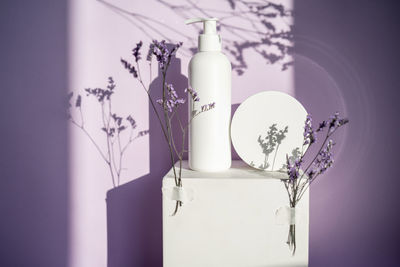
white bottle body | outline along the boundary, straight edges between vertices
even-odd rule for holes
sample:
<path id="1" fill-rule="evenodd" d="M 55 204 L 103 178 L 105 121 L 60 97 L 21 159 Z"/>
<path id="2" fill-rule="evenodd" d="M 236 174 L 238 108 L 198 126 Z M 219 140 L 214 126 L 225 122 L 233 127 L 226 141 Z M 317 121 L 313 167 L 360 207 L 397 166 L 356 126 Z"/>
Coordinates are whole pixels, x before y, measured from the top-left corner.
<path id="1" fill-rule="evenodd" d="M 200 101 L 196 102 L 190 100 L 189 107 L 189 121 L 195 109 L 198 114 L 191 121 L 189 132 L 189 150 L 188 154 L 189 166 L 192 170 L 208 172 L 215 172 L 229 169 L 231 165 L 231 150 L 230 131 L 231 109 L 231 64 L 225 55 L 219 51 L 208 51 L 204 52 L 199 52 L 191 59 L 188 70 L 189 78 L 189 86 L 195 90 L 198 94 Z M 201 112 L 202 106 L 215 102 L 215 107 L 207 111 Z"/>

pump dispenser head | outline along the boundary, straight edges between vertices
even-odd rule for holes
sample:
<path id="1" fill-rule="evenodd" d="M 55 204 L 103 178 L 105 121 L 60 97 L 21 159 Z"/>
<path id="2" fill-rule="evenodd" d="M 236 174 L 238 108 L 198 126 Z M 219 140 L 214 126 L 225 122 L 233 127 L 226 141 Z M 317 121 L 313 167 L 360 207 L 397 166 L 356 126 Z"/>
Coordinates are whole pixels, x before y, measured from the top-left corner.
<path id="1" fill-rule="evenodd" d="M 221 39 L 219 35 L 217 33 L 216 24 L 217 18 L 192 18 L 194 19 L 189 19 L 185 21 L 186 25 L 201 22 L 203 22 L 203 34 L 200 34 L 198 38 L 198 49 L 200 52 L 209 51 L 221 51 Z"/>

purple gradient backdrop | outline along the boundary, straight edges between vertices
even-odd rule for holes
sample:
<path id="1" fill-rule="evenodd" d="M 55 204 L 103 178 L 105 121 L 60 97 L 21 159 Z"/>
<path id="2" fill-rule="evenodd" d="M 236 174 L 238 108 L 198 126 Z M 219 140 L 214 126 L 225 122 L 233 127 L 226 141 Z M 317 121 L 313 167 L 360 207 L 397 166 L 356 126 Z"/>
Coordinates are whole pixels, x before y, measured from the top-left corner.
<path id="1" fill-rule="evenodd" d="M 348 129 L 340 137 L 344 144 L 340 149 L 336 167 L 313 187 L 312 194 L 310 236 L 310 266 L 398 266 L 397 260 L 400 218 L 397 205 L 400 185 L 397 167 L 400 130 L 397 126 L 399 111 L 398 106 L 400 78 L 398 71 L 399 54 L 397 36 L 400 19 L 395 1 L 338 1 L 304 0 L 295 2 L 296 21 L 296 56 L 295 75 L 296 95 L 316 117 L 324 117 L 331 108 L 338 108 L 349 116 L 351 123 Z M 0 230 L 0 266 L 66 266 L 67 256 L 68 180 L 68 146 L 67 125 L 62 116 L 62 108 L 67 86 L 67 44 L 66 12 L 67 0 L 56 1 L 4 1 L 0 2 L 1 64 L 0 71 L 2 88 L 0 102 L 2 129 L 0 136 L 1 143 Z M 160 252 L 161 240 L 154 244 L 147 245 Z M 135 262 L 148 262 L 143 259 Z"/>
<path id="2" fill-rule="evenodd" d="M 1 149 L 0 164 L 1 179 L 0 192 L 0 266 L 8 267 L 21 266 L 37 267 L 66 266 L 67 257 L 68 185 L 68 130 L 63 109 L 67 85 L 67 27 L 67 1 L 0 1 L 0 57 L 1 61 L 0 68 L 1 91 L 0 104 L 1 123 L 0 144 Z"/>
<path id="3" fill-rule="evenodd" d="M 337 167 L 331 170 L 326 177 L 315 184 L 311 192 L 310 259 L 310 266 L 398 266 L 399 233 L 395 228 L 400 222 L 399 210 L 397 204 L 400 183 L 396 174 L 396 164 L 398 160 L 399 138 L 399 128 L 395 126 L 398 121 L 399 109 L 397 102 L 400 96 L 398 89 L 400 82 L 397 67 L 399 61 L 398 36 L 399 17 L 396 11 L 398 7 L 394 1 L 315 1 L 295 1 L 296 22 L 297 53 L 304 56 L 324 69 L 334 80 L 344 100 L 351 123 L 346 133 L 345 146 L 340 152 L 341 158 L 336 161 Z M 327 106 L 332 106 L 332 98 L 326 98 L 327 94 L 316 97 L 308 95 L 314 90 L 312 86 L 318 84 L 318 77 L 306 77 L 307 69 L 296 66 L 296 92 L 300 100 L 310 108 L 312 113 L 320 115 L 319 111 L 325 111 Z M 305 93 L 304 86 L 311 90 Z"/>

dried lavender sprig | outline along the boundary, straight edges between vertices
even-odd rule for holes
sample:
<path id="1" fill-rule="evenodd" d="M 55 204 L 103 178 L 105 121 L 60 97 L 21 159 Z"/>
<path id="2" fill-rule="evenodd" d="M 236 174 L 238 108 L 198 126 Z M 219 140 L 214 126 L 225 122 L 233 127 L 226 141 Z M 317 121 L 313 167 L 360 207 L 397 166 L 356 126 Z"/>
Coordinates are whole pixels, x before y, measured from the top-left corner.
<path id="1" fill-rule="evenodd" d="M 182 151 L 178 152 L 176 148 L 171 127 L 171 121 L 177 110 L 186 100 L 180 97 L 172 84 L 166 84 L 166 75 L 172 58 L 177 53 L 178 49 L 182 46 L 181 42 L 176 44 L 171 47 L 167 46 L 165 39 L 160 41 L 154 40 L 149 47 L 146 59 L 149 63 L 151 68 L 152 57 L 155 57 L 162 75 L 162 98 L 155 101 L 150 97 L 149 91 L 143 82 L 140 73 L 139 60 L 136 61 L 136 65 L 134 68 L 128 61 L 121 59 L 121 62 L 126 70 L 127 69 L 135 78 L 137 78 L 148 95 L 150 103 L 159 121 L 165 138 L 168 144 L 175 181 L 176 186 L 182 186 L 181 174 L 182 168 L 182 156 L 184 152 L 185 136 L 186 129 L 195 115 L 215 108 L 215 103 L 210 103 L 201 107 L 201 111 L 192 116 L 191 117 L 189 123 L 184 127 L 178 116 L 177 117 L 183 134 L 182 143 Z M 193 102 L 198 102 L 199 98 L 196 92 L 191 88 L 189 88 L 184 91 L 188 92 Z M 155 102 L 161 105 L 164 117 L 162 122 L 159 112 L 153 103 Z M 179 173 L 176 172 L 174 154 L 178 156 L 180 165 L 179 166 Z M 138 54 L 140 60 L 140 52 L 136 53 L 142 46 L 141 42 L 138 48 L 133 50 L 133 54 L 136 60 Z M 177 201 L 175 210 L 173 215 L 177 213 L 178 207 L 182 205 L 181 201 Z"/>
<path id="2" fill-rule="evenodd" d="M 312 127 L 312 118 L 310 114 L 308 114 L 306 118 L 303 136 L 304 134 L 304 140 L 303 145 L 311 144 L 315 143 L 316 139 L 316 136 L 314 131 Z"/>
<path id="3" fill-rule="evenodd" d="M 163 99 L 159 99 L 155 101 L 159 104 L 170 113 L 172 113 L 174 108 L 178 107 L 180 105 L 185 103 L 185 99 L 181 98 L 179 98 L 177 93 L 172 84 L 166 84 L 167 90 L 168 99 L 165 100 L 165 104 Z"/>
<path id="4" fill-rule="evenodd" d="M 132 75 L 133 73 L 134 78 L 138 78 L 144 89 L 148 95 L 149 100 L 156 115 L 158 119 L 164 135 L 167 142 L 169 146 L 169 150 L 170 154 L 172 167 L 174 172 L 175 182 L 177 185 L 181 185 L 180 177 L 178 179 L 174 163 L 174 156 L 172 152 L 171 130 L 168 113 L 171 112 L 174 107 L 182 103 L 183 101 L 175 96 L 173 87 L 168 87 L 165 82 L 166 75 L 171 59 L 182 44 L 181 42 L 177 44 L 169 51 L 166 44 L 165 40 L 160 41 L 154 40 L 150 46 L 146 59 L 151 62 L 152 55 L 155 55 L 157 61 L 160 69 L 161 69 L 163 78 L 162 89 L 163 94 L 163 98 L 156 101 L 163 106 L 164 119 L 164 123 L 163 123 L 159 114 L 149 93 L 149 91 L 144 84 L 140 76 L 139 68 L 139 64 L 137 64 L 137 69 L 128 62 L 128 61 L 121 59 L 121 63 L 123 64 L 124 68 L 128 70 Z M 167 95 L 169 95 L 169 99 L 167 99 Z"/>
<path id="5" fill-rule="evenodd" d="M 176 53 L 183 43 L 181 42 L 178 43 L 173 46 L 171 50 L 168 49 L 165 39 L 161 41 L 153 40 L 152 52 L 155 56 L 160 68 L 163 72 L 166 72 L 169 65 L 171 59 Z"/>
<path id="6" fill-rule="evenodd" d="M 297 183 L 292 187 L 293 193 L 291 196 L 296 196 L 296 199 L 290 200 L 295 204 L 299 201 L 310 184 L 318 175 L 322 174 L 333 165 L 333 156 L 332 149 L 335 143 L 331 140 L 327 141 L 331 135 L 339 128 L 350 121 L 346 118 L 339 118 L 339 113 L 337 112 L 332 116 L 330 116 L 329 120 L 321 122 L 317 130 L 313 131 L 311 120 L 312 122 L 311 115 L 308 115 L 305 122 L 304 140 L 309 139 L 310 145 L 300 158 L 293 163 L 287 164 L 287 170 L 289 177 L 289 181 L 293 181 L 297 180 Z M 314 142 L 311 142 L 310 136 L 314 135 L 317 132 L 321 132 L 325 127 L 329 127 L 325 138 L 322 143 L 321 147 L 313 159 L 302 174 L 296 176 L 297 172 L 300 172 L 301 166 L 303 162 L 304 156 L 307 151 Z M 301 180 L 303 179 L 306 174 L 306 180 L 300 185 Z"/>

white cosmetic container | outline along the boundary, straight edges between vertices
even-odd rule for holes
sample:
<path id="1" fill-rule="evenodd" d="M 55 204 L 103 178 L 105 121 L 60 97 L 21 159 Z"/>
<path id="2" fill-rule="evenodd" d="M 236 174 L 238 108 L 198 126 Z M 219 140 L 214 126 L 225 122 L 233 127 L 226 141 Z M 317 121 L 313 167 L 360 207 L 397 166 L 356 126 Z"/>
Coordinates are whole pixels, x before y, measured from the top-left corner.
<path id="1" fill-rule="evenodd" d="M 189 121 L 195 112 L 196 114 L 191 121 L 189 132 L 189 154 L 188 152 L 189 165 L 192 170 L 207 172 L 212 172 L 223 171 L 229 169 L 231 165 L 231 150 L 230 131 L 231 109 L 231 65 L 228 59 L 221 51 L 221 38 L 216 31 L 216 18 L 207 19 L 200 18 L 187 20 L 186 24 L 201 22 L 204 24 L 204 32 L 198 36 L 198 51 L 192 58 L 189 64 L 188 73 L 189 86 L 197 92 L 201 101 L 195 102 L 190 99 L 189 108 Z M 209 110 L 209 103 L 215 103 L 214 107 Z"/>

